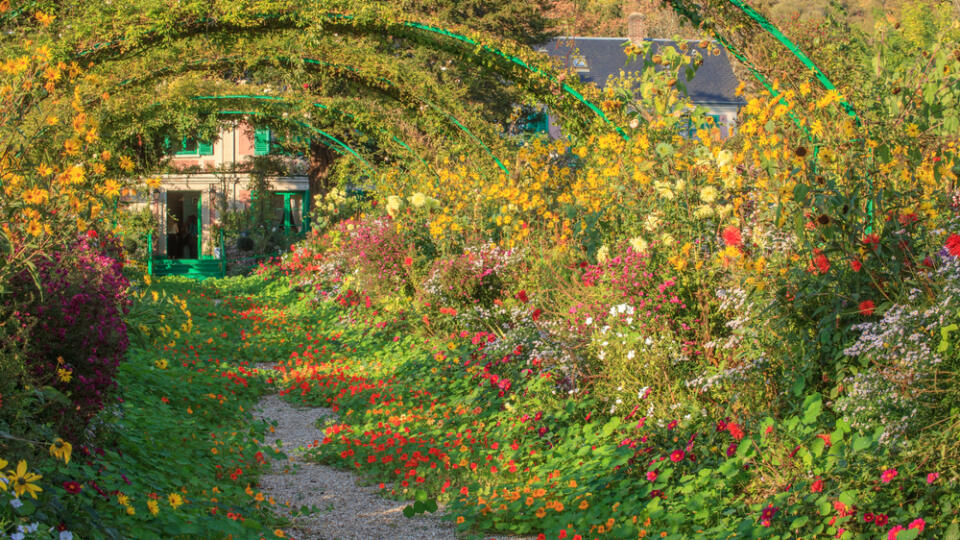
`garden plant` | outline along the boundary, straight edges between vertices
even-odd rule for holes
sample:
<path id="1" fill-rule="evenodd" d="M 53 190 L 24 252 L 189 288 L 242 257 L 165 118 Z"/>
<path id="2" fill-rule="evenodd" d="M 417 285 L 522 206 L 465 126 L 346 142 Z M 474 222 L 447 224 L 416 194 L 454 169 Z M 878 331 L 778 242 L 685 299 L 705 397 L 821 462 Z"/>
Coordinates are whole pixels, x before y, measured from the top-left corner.
<path id="1" fill-rule="evenodd" d="M 774 25 L 760 8 L 736 0 L 664 1 L 698 36 L 651 52 L 649 42 L 625 43 L 626 52 L 646 67 L 597 89 L 529 48 L 558 31 L 545 2 L 269 0 L 0 1 L 0 538 L 297 538 L 294 500 L 277 500 L 258 481 L 288 456 L 268 440 L 276 425 L 254 412 L 265 396 L 332 411 L 301 460 L 348 471 L 404 505 L 404 515 L 441 515 L 458 537 L 603 538 L 960 538 L 960 7 L 930 0 L 880 14 L 872 27 L 855 26 L 836 8 L 826 20 Z M 207 141 L 238 113 L 281 134 L 291 150 L 333 165 L 312 178 L 311 231 L 243 275 L 202 281 L 149 275 L 151 213 L 124 213 L 123 202 L 148 196 L 172 168 L 165 141 L 186 135 Z M 727 54 L 737 64 L 743 105 L 731 137 L 684 97 L 684 80 L 703 63 L 702 54 Z M 545 106 L 564 136 L 517 133 L 524 113 Z M 232 234 L 255 222 L 256 207 L 221 224 Z M 257 254 L 279 243 L 258 223 Z M 261 194 L 269 178 L 262 163 L 252 165 Z"/>

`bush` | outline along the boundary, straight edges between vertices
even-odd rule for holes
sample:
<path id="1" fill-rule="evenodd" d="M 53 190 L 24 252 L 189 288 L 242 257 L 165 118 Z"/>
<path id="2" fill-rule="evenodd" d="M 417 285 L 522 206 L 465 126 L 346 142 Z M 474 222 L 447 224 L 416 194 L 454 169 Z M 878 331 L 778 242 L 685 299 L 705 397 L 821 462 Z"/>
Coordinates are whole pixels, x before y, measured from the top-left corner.
<path id="1" fill-rule="evenodd" d="M 20 273 L 11 283 L 16 306 L 12 317 L 17 326 L 30 329 L 28 333 L 17 338 L 22 346 L 22 380 L 25 387 L 50 387 L 67 397 L 68 402 L 58 402 L 36 413 L 33 420 L 41 424 L 48 423 L 59 433 L 76 440 L 81 436 L 89 420 L 103 407 L 112 388 L 117 367 L 124 356 L 128 345 L 127 331 L 123 318 L 130 303 L 125 295 L 130 282 L 122 275 L 122 262 L 107 252 L 119 253 L 119 246 L 115 239 L 100 241 L 94 232 L 82 237 L 37 265 L 36 276 L 39 287 L 28 273 Z M 17 366 L 4 366 L 6 370 Z"/>

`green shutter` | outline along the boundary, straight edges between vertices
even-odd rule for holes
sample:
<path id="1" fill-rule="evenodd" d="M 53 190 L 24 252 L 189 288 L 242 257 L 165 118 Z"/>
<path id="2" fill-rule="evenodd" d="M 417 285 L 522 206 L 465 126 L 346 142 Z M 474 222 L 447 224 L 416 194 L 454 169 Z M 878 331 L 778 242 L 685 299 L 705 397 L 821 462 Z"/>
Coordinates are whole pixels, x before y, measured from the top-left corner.
<path id="1" fill-rule="evenodd" d="M 199 155 L 204 156 L 210 156 L 214 155 L 213 148 L 213 143 L 205 143 L 201 142 L 199 145 Z"/>
<path id="2" fill-rule="evenodd" d="M 258 129 L 255 130 L 255 156 L 264 156 L 270 153 L 270 129 Z"/>

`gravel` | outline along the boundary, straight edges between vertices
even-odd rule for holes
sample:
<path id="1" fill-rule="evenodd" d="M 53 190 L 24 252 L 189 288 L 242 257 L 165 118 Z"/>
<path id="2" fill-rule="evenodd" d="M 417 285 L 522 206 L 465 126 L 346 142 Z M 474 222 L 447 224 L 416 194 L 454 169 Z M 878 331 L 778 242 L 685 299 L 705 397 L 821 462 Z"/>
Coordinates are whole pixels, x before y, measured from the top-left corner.
<path id="1" fill-rule="evenodd" d="M 376 487 L 358 485 L 359 475 L 302 459 L 305 447 L 324 436 L 317 426 L 317 420 L 337 417 L 330 409 L 319 407 L 298 407 L 284 401 L 278 395 L 268 395 L 259 402 L 257 412 L 259 417 L 278 421 L 274 432 L 268 435 L 266 442 L 270 447 L 282 450 L 291 460 L 274 460 L 271 465 L 271 471 L 260 478 L 260 487 L 266 496 L 274 498 L 281 513 L 291 519 L 292 525 L 284 529 L 288 536 L 297 540 L 456 540 L 455 526 L 450 521 L 441 521 L 442 510 L 438 513 L 407 518 L 401 512 L 410 503 L 386 499 L 380 496 Z M 294 515 L 301 506 L 316 507 L 318 511 L 303 515 Z M 500 536 L 498 540 L 529 540 L 528 538 Z M 272 370 L 272 365 L 258 365 L 259 370 Z"/>

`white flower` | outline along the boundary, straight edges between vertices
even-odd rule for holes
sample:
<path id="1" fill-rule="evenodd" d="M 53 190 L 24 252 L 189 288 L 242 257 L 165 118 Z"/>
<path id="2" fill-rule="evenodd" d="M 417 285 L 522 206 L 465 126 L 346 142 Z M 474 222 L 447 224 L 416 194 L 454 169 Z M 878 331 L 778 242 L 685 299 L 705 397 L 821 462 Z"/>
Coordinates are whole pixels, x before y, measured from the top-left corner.
<path id="1" fill-rule="evenodd" d="M 721 150 L 717 155 L 716 160 L 718 167 L 723 167 L 730 163 L 733 157 L 732 151 L 725 150 Z"/>
<path id="2" fill-rule="evenodd" d="M 13 508 L 18 509 L 23 505 L 19 498 L 15 498 L 10 501 L 10 504 Z"/>
<path id="3" fill-rule="evenodd" d="M 660 242 L 665 246 L 672 246 L 675 242 L 675 238 L 674 240 L 673 236 L 668 233 L 664 233 L 660 238 Z"/>
<path id="4" fill-rule="evenodd" d="M 700 192 L 700 197 L 703 202 L 709 204 L 715 202 L 718 194 L 717 188 L 708 185 L 702 188 Z"/>
<path id="5" fill-rule="evenodd" d="M 59 540 L 73 540 L 73 536 L 72 532 L 68 531 L 61 531 L 59 536 Z"/>
<path id="6" fill-rule="evenodd" d="M 593 319 L 592 317 L 588 317 L 584 322 L 585 325 L 591 325 L 593 321 Z"/>
<path id="7" fill-rule="evenodd" d="M 597 252 L 597 259 L 598 263 L 602 263 L 606 262 L 609 258 L 609 249 L 606 245 L 602 245 Z"/>
<path id="8" fill-rule="evenodd" d="M 644 225 L 644 229 L 648 232 L 653 232 L 657 230 L 660 226 L 661 220 L 659 216 L 655 214 L 651 214 L 647 216 Z"/>
<path id="9" fill-rule="evenodd" d="M 628 351 L 627 355 L 626 355 L 628 359 L 633 359 L 635 356 L 635 351 L 633 350 L 629 350 L 631 351 Z"/>
<path id="10" fill-rule="evenodd" d="M 639 236 L 637 236 L 629 241 L 631 247 L 634 251 L 638 253 L 642 253 L 646 251 L 648 247 L 646 240 Z"/>
<path id="11" fill-rule="evenodd" d="M 417 208 L 423 207 L 428 201 L 426 195 L 420 192 L 417 192 L 409 198 L 410 203 Z"/>

